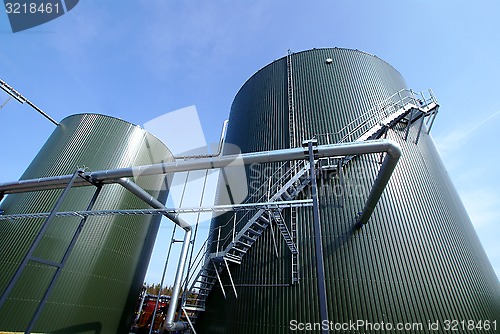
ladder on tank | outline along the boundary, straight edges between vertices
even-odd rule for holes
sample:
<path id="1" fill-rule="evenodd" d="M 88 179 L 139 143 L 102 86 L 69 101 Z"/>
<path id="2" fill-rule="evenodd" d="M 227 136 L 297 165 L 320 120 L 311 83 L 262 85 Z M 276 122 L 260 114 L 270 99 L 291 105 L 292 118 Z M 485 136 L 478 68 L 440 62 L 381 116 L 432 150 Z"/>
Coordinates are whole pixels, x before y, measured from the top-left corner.
<path id="1" fill-rule="evenodd" d="M 235 294 L 238 295 L 229 269 L 229 263 L 241 264 L 243 257 L 271 223 L 274 220 L 292 255 L 292 283 L 298 282 L 298 261 L 293 259 L 298 259 L 296 212 L 292 207 L 290 229 L 288 230 L 280 209 L 277 205 L 270 205 L 257 211 L 237 234 L 233 230 L 233 236 L 229 243 L 222 245 L 222 250 L 218 244 L 215 252 L 210 252 L 210 246 L 206 246 L 207 250 L 200 259 L 204 259 L 204 263 L 192 282 L 188 295 L 181 304 L 184 319 L 189 323 L 190 327 L 194 332 L 193 324 L 199 313 L 205 311 L 205 303 L 213 287 L 219 282 L 223 295 L 226 296 L 221 279 L 221 273 L 226 269 Z M 332 141 L 339 143 L 351 141 L 365 141 L 379 138 L 390 128 L 401 122 L 407 126 L 404 138 L 407 141 L 409 128 L 415 121 L 421 118 L 421 122 L 416 141 L 418 142 L 424 119 L 428 116 L 430 120 L 429 133 L 437 113 L 439 106 L 431 90 L 429 90 L 430 97 L 426 98 L 422 92 L 419 97 L 411 90 L 404 89 L 394 94 L 360 116 L 337 132 L 316 135 L 328 144 Z M 285 176 L 290 178 L 269 200 L 278 204 L 280 200 L 290 201 L 296 198 L 310 182 L 309 171 L 311 167 L 308 162 L 300 161 L 291 166 Z M 344 168 L 355 156 L 322 158 L 315 161 L 313 168 L 334 171 L 342 178 Z"/>
<path id="2" fill-rule="evenodd" d="M 288 97 L 288 113 L 289 117 L 288 121 L 289 131 L 289 148 L 296 148 L 296 133 L 295 110 L 294 91 L 293 74 L 292 57 L 293 53 L 288 49 L 287 56 L 287 75 Z M 297 208 L 291 206 L 290 211 L 290 239 L 295 245 L 296 252 L 292 252 L 291 256 L 292 280 L 292 284 L 295 284 L 299 282 L 299 264 L 298 247 L 297 243 L 298 239 L 297 220 Z M 279 229 L 281 227 L 280 232 L 284 225 L 279 225 L 278 222 L 282 220 L 276 220 Z M 292 168 L 292 164 L 290 162 L 290 168 Z M 282 216 L 280 212 L 278 216 Z M 280 218 L 276 215 L 277 218 Z"/>

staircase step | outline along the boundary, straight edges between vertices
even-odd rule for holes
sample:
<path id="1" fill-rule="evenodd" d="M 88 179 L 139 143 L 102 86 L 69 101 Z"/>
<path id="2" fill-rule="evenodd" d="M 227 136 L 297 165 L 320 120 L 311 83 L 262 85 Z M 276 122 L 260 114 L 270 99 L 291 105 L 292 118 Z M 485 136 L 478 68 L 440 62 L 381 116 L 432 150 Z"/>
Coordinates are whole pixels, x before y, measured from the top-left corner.
<path id="1" fill-rule="evenodd" d="M 241 257 L 235 256 L 231 254 L 227 253 L 224 257 L 226 260 L 234 263 L 241 264 Z"/>
<path id="2" fill-rule="evenodd" d="M 184 308 L 186 310 L 193 311 L 204 312 L 205 310 L 205 308 L 193 306 L 185 305 Z"/>
<path id="3" fill-rule="evenodd" d="M 256 225 L 258 228 L 265 229 L 267 226 L 266 222 L 259 217 L 259 219 L 253 222 L 253 225 Z M 259 220 L 262 220 L 266 225 L 259 224 Z"/>
<path id="4" fill-rule="evenodd" d="M 251 236 L 249 236 L 244 234 L 240 236 L 242 237 L 253 242 L 254 242 L 257 240 Z"/>
<path id="5" fill-rule="evenodd" d="M 257 231 L 251 228 L 248 228 L 248 232 L 249 231 L 253 233 L 258 236 L 260 236 L 260 235 L 262 232 L 262 230 Z"/>
<path id="6" fill-rule="evenodd" d="M 244 254 L 246 253 L 248 249 L 246 250 L 240 249 L 236 247 L 234 247 L 230 250 L 235 250 L 239 252 Z"/>
<path id="7" fill-rule="evenodd" d="M 209 295 L 207 293 L 199 292 L 197 294 L 198 296 L 202 296 L 206 297 Z"/>
<path id="8" fill-rule="evenodd" d="M 236 240 L 235 243 L 238 243 L 246 247 L 250 248 L 251 246 L 251 244 L 246 243 L 240 240 Z"/>
<path id="9" fill-rule="evenodd" d="M 215 280 L 215 278 L 203 278 L 203 277 L 200 279 L 198 279 L 194 282 L 197 283 L 206 285 L 209 284 L 213 284 L 213 283 Z"/>
<path id="10" fill-rule="evenodd" d="M 201 273 L 203 274 L 198 275 L 202 277 L 215 279 L 216 277 L 217 276 L 213 276 L 205 274 Z"/>
<path id="11" fill-rule="evenodd" d="M 268 218 L 266 216 L 262 215 L 258 218 L 258 219 L 262 221 L 267 224 L 271 223 L 270 222 Z"/>
<path id="12" fill-rule="evenodd" d="M 202 299 L 198 298 L 186 298 L 186 301 L 190 302 L 188 304 L 193 306 L 203 301 Z M 190 303 L 193 302 L 195 303 Z"/>
<path id="13" fill-rule="evenodd" d="M 242 255 L 239 255 L 241 254 L 235 252 L 235 248 L 232 248 L 222 257 L 227 256 L 235 258 L 239 258 L 237 259 L 241 260 Z"/>

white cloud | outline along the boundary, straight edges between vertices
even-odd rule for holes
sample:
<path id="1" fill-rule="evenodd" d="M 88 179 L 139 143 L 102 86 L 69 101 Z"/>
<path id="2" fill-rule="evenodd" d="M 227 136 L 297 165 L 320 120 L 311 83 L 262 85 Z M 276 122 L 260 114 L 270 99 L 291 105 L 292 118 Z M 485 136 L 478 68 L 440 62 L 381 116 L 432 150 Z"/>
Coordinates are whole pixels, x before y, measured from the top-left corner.
<path id="1" fill-rule="evenodd" d="M 500 115 L 500 110 L 494 111 L 479 121 L 475 121 L 470 118 L 479 118 L 472 112 L 460 121 L 458 126 L 444 135 L 435 135 L 435 141 L 443 160 L 465 206 L 484 249 L 498 277 L 500 277 L 500 247 L 498 243 L 500 236 L 500 193 L 499 189 L 500 185 L 496 178 L 491 177 L 497 173 L 498 156 L 494 153 L 495 147 L 493 134 Z"/>
<path id="2" fill-rule="evenodd" d="M 472 125 L 466 121 L 462 123 L 463 125 L 459 128 L 457 128 L 443 136 L 438 136 L 434 138 L 439 149 L 442 154 L 448 154 L 455 150 L 461 149 L 466 139 L 470 139 L 471 135 L 480 134 L 477 130 L 483 126 L 487 124 L 494 118 L 500 114 L 500 110 L 498 110 L 491 114 L 484 119 Z"/>

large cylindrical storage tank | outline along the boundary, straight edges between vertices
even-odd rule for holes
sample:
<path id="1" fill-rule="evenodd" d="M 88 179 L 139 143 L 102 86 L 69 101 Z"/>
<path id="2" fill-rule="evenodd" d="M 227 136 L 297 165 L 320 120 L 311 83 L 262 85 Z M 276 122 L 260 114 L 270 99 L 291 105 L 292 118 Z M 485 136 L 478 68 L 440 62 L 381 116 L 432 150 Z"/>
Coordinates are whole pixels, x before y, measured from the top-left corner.
<path id="1" fill-rule="evenodd" d="M 354 228 L 358 213 L 362 210 L 380 166 L 381 154 L 355 156 L 344 168 L 344 186 L 340 184 L 339 175 L 323 173 L 318 180 L 321 227 L 328 321 L 340 325 L 360 321 L 370 322 L 377 327 L 358 327 L 356 333 L 393 333 L 398 324 L 423 324 L 400 332 L 431 333 L 444 332 L 444 320 L 473 321 L 500 321 L 500 290 L 498 280 L 488 260 L 461 201 L 448 176 L 433 142 L 424 125 L 417 143 L 420 124 L 419 120 L 411 126 L 406 141 L 406 124 L 400 123 L 387 131 L 387 138 L 401 144 L 403 154 L 367 225 L 360 229 Z M 279 149 L 302 145 L 302 141 L 316 137 L 320 145 L 339 140 L 323 134 L 338 132 L 352 121 L 366 132 L 362 114 L 407 86 L 401 74 L 387 63 L 375 56 L 355 50 L 328 48 L 295 53 L 275 61 L 254 74 L 239 91 L 232 105 L 226 142 L 237 145 L 244 152 Z M 292 330 L 319 333 L 317 324 L 322 322 L 318 289 L 312 207 L 297 209 L 299 283 L 292 284 L 291 253 L 277 229 L 267 229 L 245 254 L 240 265 L 232 264 L 230 269 L 238 295 L 234 295 L 228 275 L 224 272 L 223 283 L 228 299 L 223 298 L 220 286 L 216 284 L 206 302 L 206 311 L 201 313 L 197 321 L 197 333 L 288 333 Z M 265 194 L 269 177 L 276 170 L 265 166 L 248 167 L 249 194 L 263 184 L 262 193 L 257 193 L 250 202 Z M 227 223 L 231 215 L 216 217 L 212 222 L 212 230 Z M 286 223 L 290 224 L 290 208 L 283 211 Z M 439 322 L 439 331 L 429 327 L 428 322 Z M 222 228 L 222 240 L 233 224 Z M 294 125 L 290 131 L 290 108 L 293 112 Z M 380 323 L 390 323 L 395 327 L 382 329 Z M 354 332 L 351 327 L 341 329 L 339 333 Z M 306 190 L 300 198 L 310 198 Z"/>
<path id="2" fill-rule="evenodd" d="M 131 323 L 137 298 L 140 292 L 160 221 L 160 216 L 144 215 L 106 215 L 102 216 L 89 216 L 77 241 L 49 296 L 32 331 L 38 333 L 127 333 Z M 80 114 L 67 117 L 59 124 L 21 178 L 26 179 L 72 174 L 78 168 L 93 171 L 135 166 L 173 160 L 172 155 L 164 144 L 140 127 L 116 118 L 95 114 Z M 0 312 L 0 332 L 24 332 L 28 327 L 55 271 L 55 267 L 30 260 Z M 39 231 L 44 218 L 0 220 L 0 292 L 4 292 Z M 35 257 L 54 262 L 60 262 L 78 225 L 81 221 L 80 217 L 55 217 L 34 253 Z M 57 189 L 7 195 L 0 207 L 5 215 L 50 212 L 63 189 Z M 97 198 L 93 210 L 114 210 L 150 208 L 147 204 L 117 184 L 105 184 Z M 96 190 L 96 186 L 72 188 L 62 203 L 60 212 L 86 210 Z M 133 178 L 136 183 L 160 201 L 165 202 L 167 194 L 164 175 Z"/>

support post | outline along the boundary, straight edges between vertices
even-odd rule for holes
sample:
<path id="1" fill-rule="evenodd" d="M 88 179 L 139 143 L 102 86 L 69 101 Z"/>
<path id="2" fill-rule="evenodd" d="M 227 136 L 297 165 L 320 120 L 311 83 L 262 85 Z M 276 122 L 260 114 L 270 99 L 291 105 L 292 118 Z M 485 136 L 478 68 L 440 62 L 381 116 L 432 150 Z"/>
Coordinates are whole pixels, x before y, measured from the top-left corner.
<path id="1" fill-rule="evenodd" d="M 221 288 L 221 290 L 225 299 L 226 299 L 226 295 L 222 281 L 219 274 L 218 269 L 212 259 L 211 261 L 219 283 Z"/>
<path id="2" fill-rule="evenodd" d="M 422 117 L 420 124 L 419 129 L 416 140 L 415 139 L 415 144 L 419 144 L 418 143 L 420 136 L 423 126 L 424 122 L 425 114 L 422 114 L 421 119 Z"/>
<path id="3" fill-rule="evenodd" d="M 310 168 L 311 188 L 311 192 L 313 203 L 313 220 L 315 244 L 316 266 L 318 281 L 318 296 L 321 321 L 328 321 L 327 298 L 326 294 L 325 275 L 321 229 L 319 210 L 319 204 L 315 170 L 314 153 L 315 146 L 313 141 L 307 141 Z M 324 334 L 328 334 L 330 330 L 322 328 L 321 333 Z"/>
<path id="4" fill-rule="evenodd" d="M 344 159 L 345 158 L 341 158 L 338 162 L 337 168 L 337 172 L 339 176 L 339 180 L 341 188 L 340 201 L 340 206 L 343 207 L 344 207 L 345 203 L 345 192 L 346 194 L 345 187 L 345 180 L 343 171 Z"/>
<path id="5" fill-rule="evenodd" d="M 232 276 L 230 272 L 229 266 L 226 259 L 224 257 L 223 259 L 224 263 L 226 267 L 226 271 L 227 269 L 229 279 L 236 297 L 237 299 L 238 297 L 236 289 Z"/>
<path id="6" fill-rule="evenodd" d="M 233 217 L 233 225 L 232 236 L 232 240 L 233 244 L 235 240 L 235 235 L 236 223 L 236 219 L 237 217 L 236 212 Z"/>
<path id="7" fill-rule="evenodd" d="M 269 222 L 269 226 L 270 226 L 273 243 L 276 257 L 279 258 L 279 254 L 277 246 L 276 239 L 274 234 L 274 230 L 272 226 L 273 220 L 274 220 L 272 215 L 271 212 L 271 211 L 268 212 Z"/>
<path id="8" fill-rule="evenodd" d="M 406 141 L 408 137 L 409 131 L 410 128 L 412 123 L 414 111 L 414 108 L 412 108 L 410 114 L 409 121 L 408 119 L 407 127 L 405 133 L 404 140 Z"/>
<path id="9" fill-rule="evenodd" d="M 430 125 L 427 131 L 428 135 L 429 134 L 433 125 L 438 112 L 438 107 L 436 107 L 436 109 L 433 113 L 432 119 L 430 123 Z"/>
<path id="10" fill-rule="evenodd" d="M 219 251 L 220 236 L 221 234 L 221 228 L 219 225 L 218 230 L 218 234 L 217 245 L 216 247 L 218 253 Z"/>

